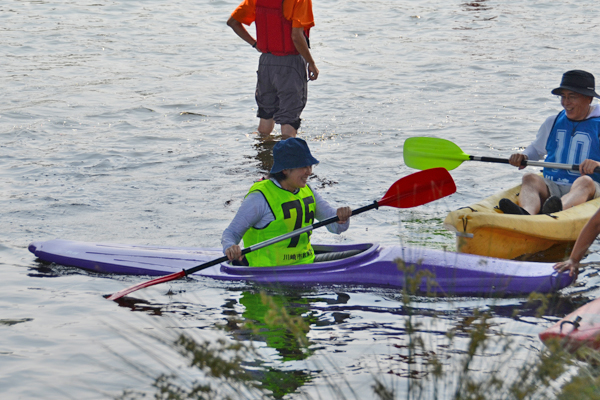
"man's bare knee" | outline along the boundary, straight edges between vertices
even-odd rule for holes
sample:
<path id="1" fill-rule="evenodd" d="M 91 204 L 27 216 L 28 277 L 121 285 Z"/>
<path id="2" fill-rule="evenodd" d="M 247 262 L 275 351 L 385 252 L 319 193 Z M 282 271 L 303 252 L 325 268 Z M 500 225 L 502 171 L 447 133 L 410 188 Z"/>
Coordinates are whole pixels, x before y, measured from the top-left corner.
<path id="1" fill-rule="evenodd" d="M 538 184 L 543 183 L 545 184 L 543 180 L 539 175 L 531 173 L 526 173 L 522 178 L 522 184 L 525 185 L 540 185 Z"/>
<path id="2" fill-rule="evenodd" d="M 591 199 L 595 193 L 595 186 L 594 182 L 591 177 L 586 175 L 580 177 L 575 180 L 572 186 L 570 191 L 579 191 L 587 193 L 589 198 Z"/>
<path id="3" fill-rule="evenodd" d="M 543 178 L 537 174 L 527 173 L 522 178 L 522 187 L 528 190 L 532 190 L 537 192 L 543 197 L 548 197 L 549 193 L 547 186 Z"/>

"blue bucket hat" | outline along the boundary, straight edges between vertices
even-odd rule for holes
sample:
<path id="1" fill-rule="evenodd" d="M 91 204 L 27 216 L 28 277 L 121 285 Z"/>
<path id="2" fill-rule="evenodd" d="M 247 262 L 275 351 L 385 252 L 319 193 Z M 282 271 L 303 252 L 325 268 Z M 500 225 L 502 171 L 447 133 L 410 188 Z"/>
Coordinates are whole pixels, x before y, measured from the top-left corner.
<path id="1" fill-rule="evenodd" d="M 274 146 L 273 151 L 274 164 L 270 172 L 272 174 L 280 172 L 286 169 L 291 169 L 300 168 L 317 164 L 320 162 L 317 159 L 313 157 L 306 142 L 302 139 L 293 137 L 279 142 Z"/>

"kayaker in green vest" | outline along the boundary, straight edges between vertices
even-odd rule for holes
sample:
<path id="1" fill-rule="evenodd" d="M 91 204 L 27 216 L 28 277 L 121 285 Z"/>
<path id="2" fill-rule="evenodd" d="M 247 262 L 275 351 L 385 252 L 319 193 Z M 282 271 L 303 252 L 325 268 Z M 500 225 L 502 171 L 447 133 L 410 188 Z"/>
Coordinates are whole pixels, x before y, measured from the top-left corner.
<path id="1" fill-rule="evenodd" d="M 316 258 L 310 242 L 310 232 L 298 236 L 246 254 L 246 259 L 242 258 L 239 242 L 242 238 L 246 247 L 313 224 L 314 220 L 322 220 L 337 215 L 341 221 L 327 225 L 328 231 L 338 234 L 347 231 L 352 210 L 348 207 L 333 208 L 317 193 L 307 185 L 307 179 L 312 173 L 312 166 L 318 164 L 318 160 L 313 157 L 305 141 L 298 138 L 288 138 L 277 143 L 273 149 L 274 163 L 268 178 L 255 183 L 250 189 L 233 220 L 223 233 L 221 241 L 225 255 L 232 261 L 236 260 L 251 266 L 279 266 L 312 263 Z"/>

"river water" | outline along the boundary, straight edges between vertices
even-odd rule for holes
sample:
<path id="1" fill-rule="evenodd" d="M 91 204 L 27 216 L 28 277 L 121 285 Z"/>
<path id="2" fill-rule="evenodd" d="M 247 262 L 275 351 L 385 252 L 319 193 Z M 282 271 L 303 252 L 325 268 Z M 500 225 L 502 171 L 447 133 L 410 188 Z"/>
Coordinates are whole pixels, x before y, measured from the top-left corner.
<path id="1" fill-rule="evenodd" d="M 152 381 L 162 373 L 177 372 L 185 382 L 203 378 L 170 347 L 159 342 L 180 333 L 211 342 L 220 337 L 238 338 L 219 329 L 231 315 L 253 320 L 248 304 L 256 299 L 258 288 L 244 284 L 226 284 L 208 280 L 172 282 L 136 292 L 137 304 L 122 307 L 102 297 L 147 278 L 98 275 L 38 262 L 27 250 L 29 242 L 56 238 L 100 242 L 215 247 L 250 185 L 270 168 L 269 152 L 275 140 L 260 139 L 256 134 L 254 90 L 258 54 L 224 24 L 237 1 L 203 1 L 5 0 L 0 3 L 1 94 L 0 99 L 0 283 L 0 391 L 5 399 L 96 399 L 116 397 L 126 390 L 153 394 Z M 402 163 L 402 149 L 405 138 L 425 135 L 451 139 L 469 154 L 505 157 L 530 143 L 543 119 L 561 109 L 551 92 L 567 69 L 584 69 L 600 76 L 595 49 L 599 18 L 598 3 L 590 0 L 446 1 L 375 0 L 360 2 L 314 0 L 315 27 L 311 33 L 312 52 L 321 73 L 318 80 L 309 84 L 309 98 L 300 132 L 320 162 L 311 183 L 334 205 L 361 206 L 381 197 L 394 180 L 413 172 Z M 402 398 L 450 397 L 454 391 L 467 341 L 466 330 L 450 344 L 444 333 L 460 327 L 478 308 L 492 313 L 495 333 L 514 342 L 509 365 L 499 343 L 475 357 L 475 375 L 497 371 L 509 379 L 511 368 L 535 357 L 543 347 L 536 335 L 560 316 L 600 294 L 598 278 L 586 271 L 576 286 L 561 291 L 553 309 L 540 318 L 524 298 L 413 298 L 413 316 L 426 346 L 443 359 L 447 375 L 434 389 L 422 365 L 429 358 L 422 353 L 414 364 L 406 358 L 406 321 L 408 312 L 398 291 L 356 287 L 327 287 L 276 294 L 280 300 L 309 323 L 312 355 L 301 354 L 292 343 L 277 346 L 266 336 L 252 337 L 264 365 L 280 383 L 265 386 L 291 398 L 372 398 L 376 378 Z M 517 183 L 522 173 L 508 166 L 466 163 L 452 172 L 459 191 L 452 196 L 411 210 L 381 209 L 353 218 L 349 231 L 339 236 L 316 230 L 312 240 L 326 243 L 375 241 L 385 245 L 411 244 L 452 250 L 455 238 L 440 225 L 447 212 Z M 423 383 L 423 392 L 414 391 L 415 382 Z"/>

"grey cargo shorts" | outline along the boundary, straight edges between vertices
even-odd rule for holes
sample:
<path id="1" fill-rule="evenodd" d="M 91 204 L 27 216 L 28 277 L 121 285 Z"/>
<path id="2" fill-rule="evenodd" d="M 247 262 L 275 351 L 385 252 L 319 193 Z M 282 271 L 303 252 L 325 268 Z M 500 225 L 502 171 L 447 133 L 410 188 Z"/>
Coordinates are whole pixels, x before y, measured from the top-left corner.
<path id="1" fill-rule="evenodd" d="M 307 63 L 301 55 L 276 56 L 270 53 L 263 53 L 260 57 L 257 75 L 257 83 L 255 96 L 258 107 L 257 117 L 265 119 L 273 118 L 277 124 L 289 124 L 298 129 L 300 122 L 300 116 L 307 102 Z"/>

